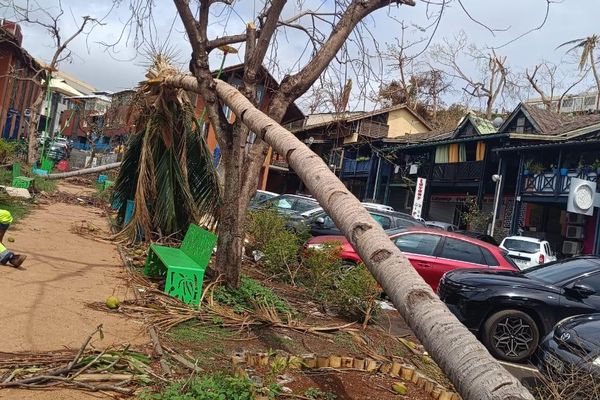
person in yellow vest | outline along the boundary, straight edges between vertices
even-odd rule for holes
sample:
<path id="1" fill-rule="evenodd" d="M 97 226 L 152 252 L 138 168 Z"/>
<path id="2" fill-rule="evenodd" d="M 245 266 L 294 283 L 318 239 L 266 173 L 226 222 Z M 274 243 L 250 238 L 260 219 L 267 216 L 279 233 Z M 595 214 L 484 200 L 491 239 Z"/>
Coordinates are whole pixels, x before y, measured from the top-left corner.
<path id="1" fill-rule="evenodd" d="M 6 210 L 0 209 L 0 243 L 3 243 L 3 240 L 4 236 L 10 225 L 13 221 L 13 218 L 10 212 Z"/>
<path id="2" fill-rule="evenodd" d="M 10 225 L 13 221 L 13 217 L 9 211 L 0 209 L 0 264 L 5 265 L 8 263 L 15 267 L 19 267 L 25 260 L 27 256 L 23 255 L 15 254 L 7 249 L 3 244 L 3 240 L 4 236 Z"/>

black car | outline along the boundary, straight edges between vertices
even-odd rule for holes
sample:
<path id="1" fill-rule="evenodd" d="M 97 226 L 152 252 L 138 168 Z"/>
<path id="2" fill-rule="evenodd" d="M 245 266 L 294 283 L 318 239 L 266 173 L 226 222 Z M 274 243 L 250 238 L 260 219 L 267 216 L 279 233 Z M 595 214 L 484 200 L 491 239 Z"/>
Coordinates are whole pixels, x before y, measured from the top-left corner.
<path id="1" fill-rule="evenodd" d="M 565 376 L 579 372 L 586 374 L 592 374 L 600 380 L 600 314 L 588 314 L 568 318 L 559 322 L 548 336 L 540 344 L 538 352 L 538 368 L 545 374 L 551 376 L 560 375 Z"/>
<path id="2" fill-rule="evenodd" d="M 449 272 L 441 279 L 438 294 L 448 307 L 466 327 L 475 332 L 492 354 L 498 358 L 514 362 L 525 360 L 534 353 L 541 338 L 551 331 L 556 323 L 564 318 L 576 315 L 600 312 L 600 258 L 595 256 L 581 256 L 541 265 L 520 272 L 503 270 L 458 270 Z"/>
<path id="3" fill-rule="evenodd" d="M 471 231 L 458 230 L 454 232 L 480 240 L 493 245 L 498 246 L 499 244 L 492 236 L 483 233 Z"/>
<path id="4" fill-rule="evenodd" d="M 284 194 L 270 198 L 255 205 L 251 205 L 249 209 L 259 209 L 265 207 L 273 207 L 280 213 L 287 215 L 299 214 L 319 207 L 318 202 L 314 199 L 309 197 L 290 194 Z"/>
<path id="5" fill-rule="evenodd" d="M 293 216 L 290 221 L 291 227 L 296 230 L 302 230 L 302 224 L 310 231 L 311 236 L 336 235 L 343 235 L 333 221 L 323 209 L 312 213 L 307 217 L 300 215 Z M 423 223 L 413 218 L 411 215 L 399 212 L 391 211 L 386 211 L 369 207 L 365 207 L 371 216 L 381 225 L 384 230 L 407 228 L 413 226 L 424 226 Z"/>

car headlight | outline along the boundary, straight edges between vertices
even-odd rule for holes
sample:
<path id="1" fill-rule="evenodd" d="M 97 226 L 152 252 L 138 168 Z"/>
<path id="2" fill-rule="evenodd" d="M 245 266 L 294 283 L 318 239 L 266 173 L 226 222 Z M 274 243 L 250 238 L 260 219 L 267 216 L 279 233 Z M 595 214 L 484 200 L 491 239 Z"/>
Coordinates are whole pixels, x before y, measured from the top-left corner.
<path id="1" fill-rule="evenodd" d="M 595 367 L 596 366 L 600 367 L 600 356 L 599 356 L 597 357 L 596 357 L 592 363 Z"/>
<path id="2" fill-rule="evenodd" d="M 307 245 L 307 249 L 320 250 L 321 250 L 326 246 L 323 244 L 319 243 L 315 243 L 313 244 L 309 244 Z"/>

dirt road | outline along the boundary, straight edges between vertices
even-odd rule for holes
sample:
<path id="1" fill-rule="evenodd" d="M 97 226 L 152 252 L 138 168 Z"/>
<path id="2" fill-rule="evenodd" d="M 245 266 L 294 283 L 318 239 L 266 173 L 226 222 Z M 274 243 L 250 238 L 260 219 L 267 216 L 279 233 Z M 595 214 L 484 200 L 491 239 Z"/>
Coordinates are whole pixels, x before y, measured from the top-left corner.
<path id="1" fill-rule="evenodd" d="M 121 299 L 133 296 L 131 292 L 127 293 L 125 274 L 115 246 L 85 238 L 70 231 L 73 225 L 85 221 L 108 230 L 106 219 L 98 208 L 60 203 L 53 203 L 38 206 L 25 218 L 10 228 L 4 241 L 11 250 L 28 255 L 28 259 L 21 269 L 16 269 L 0 265 L 0 353 L 5 352 L 40 352 L 79 347 L 86 336 L 100 324 L 104 326 L 105 340 L 94 340 L 93 345 L 100 348 L 112 345 L 129 343 L 138 348 L 146 346 L 149 340 L 141 324 L 136 321 L 90 309 L 87 304 L 95 302 L 102 302 L 113 293 Z M 96 394 L 91 397 L 79 391 L 53 391 L 49 392 L 0 390 L 0 399 L 73 399 L 104 398 Z M 74 185 L 62 184 L 59 190 L 71 193 L 76 193 L 86 189 Z M 10 237 L 16 239 L 12 244 L 6 240 Z"/>

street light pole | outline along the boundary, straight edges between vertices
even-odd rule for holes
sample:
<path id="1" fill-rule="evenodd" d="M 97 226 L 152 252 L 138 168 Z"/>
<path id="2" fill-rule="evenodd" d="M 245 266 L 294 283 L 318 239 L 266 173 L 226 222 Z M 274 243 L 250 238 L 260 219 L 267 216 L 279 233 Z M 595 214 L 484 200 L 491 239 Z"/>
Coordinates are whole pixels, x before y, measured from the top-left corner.
<path id="1" fill-rule="evenodd" d="M 498 207 L 499 203 L 500 191 L 500 186 L 502 178 L 502 175 L 496 174 L 492 175 L 492 179 L 496 184 L 494 200 L 494 205 L 492 221 L 491 227 L 489 233 L 489 235 L 493 237 L 494 233 Z"/>

